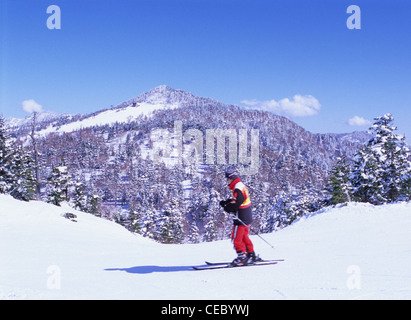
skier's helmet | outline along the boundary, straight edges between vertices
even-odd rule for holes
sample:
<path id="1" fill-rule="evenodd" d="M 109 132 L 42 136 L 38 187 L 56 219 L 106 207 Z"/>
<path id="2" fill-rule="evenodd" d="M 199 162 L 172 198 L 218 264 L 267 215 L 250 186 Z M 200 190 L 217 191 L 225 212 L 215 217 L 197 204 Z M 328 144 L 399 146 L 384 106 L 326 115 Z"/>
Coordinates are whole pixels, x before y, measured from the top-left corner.
<path id="1" fill-rule="evenodd" d="M 234 180 L 239 177 L 239 175 L 236 169 L 234 168 L 229 168 L 225 171 L 225 175 L 226 179 L 227 179 L 231 178 L 230 179 Z"/>

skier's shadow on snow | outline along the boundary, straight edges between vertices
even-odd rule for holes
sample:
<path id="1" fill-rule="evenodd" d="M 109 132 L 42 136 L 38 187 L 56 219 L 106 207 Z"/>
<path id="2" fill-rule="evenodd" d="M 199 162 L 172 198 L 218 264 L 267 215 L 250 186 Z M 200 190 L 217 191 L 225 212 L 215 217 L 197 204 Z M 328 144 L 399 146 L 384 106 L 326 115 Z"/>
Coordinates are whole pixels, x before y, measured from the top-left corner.
<path id="1" fill-rule="evenodd" d="M 144 274 L 157 273 L 155 272 L 162 273 L 171 272 L 190 271 L 194 271 L 194 269 L 190 266 L 161 266 L 151 265 L 148 265 L 144 266 L 136 266 L 128 268 L 108 268 L 103 270 L 108 271 L 124 271 L 128 273 L 139 274 Z"/>

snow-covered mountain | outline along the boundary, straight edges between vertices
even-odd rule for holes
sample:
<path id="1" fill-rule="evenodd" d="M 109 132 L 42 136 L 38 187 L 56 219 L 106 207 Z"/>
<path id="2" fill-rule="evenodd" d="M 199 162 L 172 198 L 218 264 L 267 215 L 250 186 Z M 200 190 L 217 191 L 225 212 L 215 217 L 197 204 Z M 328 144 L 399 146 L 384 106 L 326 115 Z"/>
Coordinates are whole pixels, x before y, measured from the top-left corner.
<path id="1" fill-rule="evenodd" d="M 37 113 L 37 119 L 36 119 L 38 123 L 52 122 L 56 122 L 59 120 L 61 121 L 62 118 L 71 119 L 72 117 L 71 115 L 67 114 L 60 114 L 50 111 L 44 111 Z M 33 117 L 32 116 L 28 116 L 24 118 L 7 118 L 6 120 L 6 124 L 9 128 L 14 129 L 22 128 L 31 126 L 33 121 Z"/>
<path id="2" fill-rule="evenodd" d="M 225 149 L 225 163 L 219 163 L 214 157 L 214 164 L 208 160 L 207 133 L 214 130 L 221 130 L 239 137 L 240 131 L 248 133 L 247 144 L 241 152 L 251 154 L 257 146 L 256 172 L 243 178 L 249 187 L 254 204 L 258 208 L 257 227 L 262 233 L 281 227 L 293 220 L 288 214 L 284 221 L 273 210 L 274 204 L 281 202 L 289 207 L 281 209 L 285 213 L 289 208 L 299 209 L 290 216 L 298 216 L 314 209 L 322 199 L 327 175 L 337 157 L 345 155 L 349 157 L 353 155 L 366 137 L 362 135 L 313 134 L 287 118 L 270 113 L 222 103 L 209 98 L 198 97 L 190 93 L 165 86 L 160 86 L 116 106 L 87 115 L 62 116 L 38 121 L 36 129 L 40 168 L 39 175 L 43 200 L 47 195 L 47 186 L 53 167 L 67 166 L 73 185 L 67 187 L 69 197 L 74 198 L 74 184 L 82 182 L 87 197 L 100 200 L 98 214 L 133 228 L 135 215 L 129 211 L 138 210 L 145 224 L 156 217 L 157 221 L 162 221 L 164 210 L 168 210 L 169 199 L 174 199 L 180 215 L 185 216 L 184 235 L 188 237 L 194 220 L 203 240 L 207 217 L 215 215 L 217 220 L 224 220 L 223 214 L 213 204 L 226 197 L 227 190 L 222 172 L 228 164 L 230 147 Z M 27 121 L 24 125 L 11 127 L 12 136 L 28 147 L 30 143 L 31 122 Z M 184 150 L 187 159 L 193 154 L 187 146 L 194 146 L 200 155 L 191 163 L 180 161 Z M 153 137 L 158 130 L 167 136 L 158 144 Z M 250 138 L 252 130 L 259 133 L 258 142 L 251 145 Z M 225 223 L 221 223 L 218 237 L 226 236 Z M 153 236 L 146 227 L 138 229 L 148 236 Z M 163 162 L 154 160 L 160 154 Z M 233 160 L 240 159 L 237 151 Z M 186 133 L 191 135 L 187 141 Z"/>
<path id="3" fill-rule="evenodd" d="M 150 117 L 154 111 L 174 109 L 191 102 L 196 97 L 180 90 L 174 90 L 166 86 L 162 85 L 151 90 L 135 98 L 129 100 L 115 107 L 98 111 L 87 115 L 78 115 L 74 118 L 67 115 L 60 115 L 47 112 L 39 113 L 38 121 L 40 128 L 37 135 L 44 136 L 51 133 L 67 133 L 90 127 L 108 125 L 112 125 L 116 123 L 128 123 L 145 116 Z M 13 118 L 8 121 L 9 126 L 13 128 L 25 126 L 29 124 L 30 118 L 22 119 L 17 119 Z M 48 123 L 46 128 L 42 124 L 46 122 Z"/>
<path id="4" fill-rule="evenodd" d="M 251 236 L 257 251 L 264 258 L 285 258 L 278 265 L 207 271 L 194 271 L 191 266 L 204 264 L 204 260 L 221 261 L 231 260 L 235 255 L 230 241 L 226 240 L 209 243 L 174 245 L 160 244 L 129 232 L 118 224 L 75 210 L 64 204 L 60 207 L 36 201 L 22 202 L 5 195 L 0 195 L 0 299 L 190 299 L 218 300 L 223 299 L 245 300 L 256 299 L 411 299 L 411 244 L 409 231 L 411 223 L 411 203 L 402 203 L 379 206 L 351 203 L 346 206 L 316 212 L 295 222 L 289 227 L 274 233 L 262 235 L 276 248 L 271 248 L 255 236 Z M 62 217 L 70 212 L 74 221 Z"/>
<path id="5" fill-rule="evenodd" d="M 163 109 L 167 109 L 167 106 L 195 106 L 206 103 L 221 104 L 221 103 L 215 100 L 208 98 L 199 97 L 191 93 L 178 89 L 174 89 L 166 85 L 161 85 L 151 90 L 125 102 L 120 104 L 113 108 L 120 109 L 132 105 L 136 106 L 142 103 L 147 103 L 155 105 L 163 106 Z"/>
<path id="6" fill-rule="evenodd" d="M 138 120 L 150 118 L 156 111 L 162 111 L 175 109 L 180 107 L 199 108 L 203 106 L 212 105 L 218 108 L 226 106 L 222 103 L 210 98 L 198 97 L 191 93 L 177 89 L 173 89 L 165 85 L 161 85 L 134 98 L 128 100 L 112 108 L 100 110 L 90 114 L 84 115 L 79 114 L 75 115 L 63 114 L 60 115 L 56 113 L 47 111 L 39 113 L 37 119 L 38 134 L 42 136 L 52 133 L 60 133 L 71 132 L 86 128 L 99 126 L 110 125 L 117 123 L 129 123 Z M 354 143 L 363 142 L 370 137 L 366 132 L 354 132 L 343 134 L 327 134 L 318 136 L 332 136 L 343 141 Z M 32 117 L 27 117 L 23 119 L 15 118 L 7 118 L 7 125 L 13 130 L 31 127 Z M 236 107 L 232 109 L 234 113 L 247 110 Z M 279 116 L 271 115 L 275 117 Z"/>

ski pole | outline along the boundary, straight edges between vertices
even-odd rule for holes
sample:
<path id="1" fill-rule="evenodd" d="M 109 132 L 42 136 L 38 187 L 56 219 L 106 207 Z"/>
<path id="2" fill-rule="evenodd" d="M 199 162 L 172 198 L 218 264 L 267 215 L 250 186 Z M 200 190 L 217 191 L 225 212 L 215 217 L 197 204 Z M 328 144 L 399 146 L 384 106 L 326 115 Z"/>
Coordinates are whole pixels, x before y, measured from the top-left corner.
<path id="1" fill-rule="evenodd" d="M 274 249 L 274 246 L 272 245 L 267 241 L 263 238 L 257 233 L 256 235 L 266 243 L 273 249 Z M 251 231 L 251 228 L 243 222 L 240 218 L 236 217 L 233 219 L 236 219 L 242 224 L 245 226 Z"/>

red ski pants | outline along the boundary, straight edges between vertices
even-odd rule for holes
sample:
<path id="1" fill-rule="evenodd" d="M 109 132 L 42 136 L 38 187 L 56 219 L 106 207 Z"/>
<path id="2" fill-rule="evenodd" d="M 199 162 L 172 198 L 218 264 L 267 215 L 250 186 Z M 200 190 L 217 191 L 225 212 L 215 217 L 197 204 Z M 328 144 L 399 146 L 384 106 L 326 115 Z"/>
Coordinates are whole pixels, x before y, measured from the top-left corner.
<path id="1" fill-rule="evenodd" d="M 249 228 L 244 225 L 234 225 L 231 237 L 232 243 L 233 241 L 234 249 L 238 252 L 254 252 L 253 244 L 250 239 L 249 236 Z"/>

